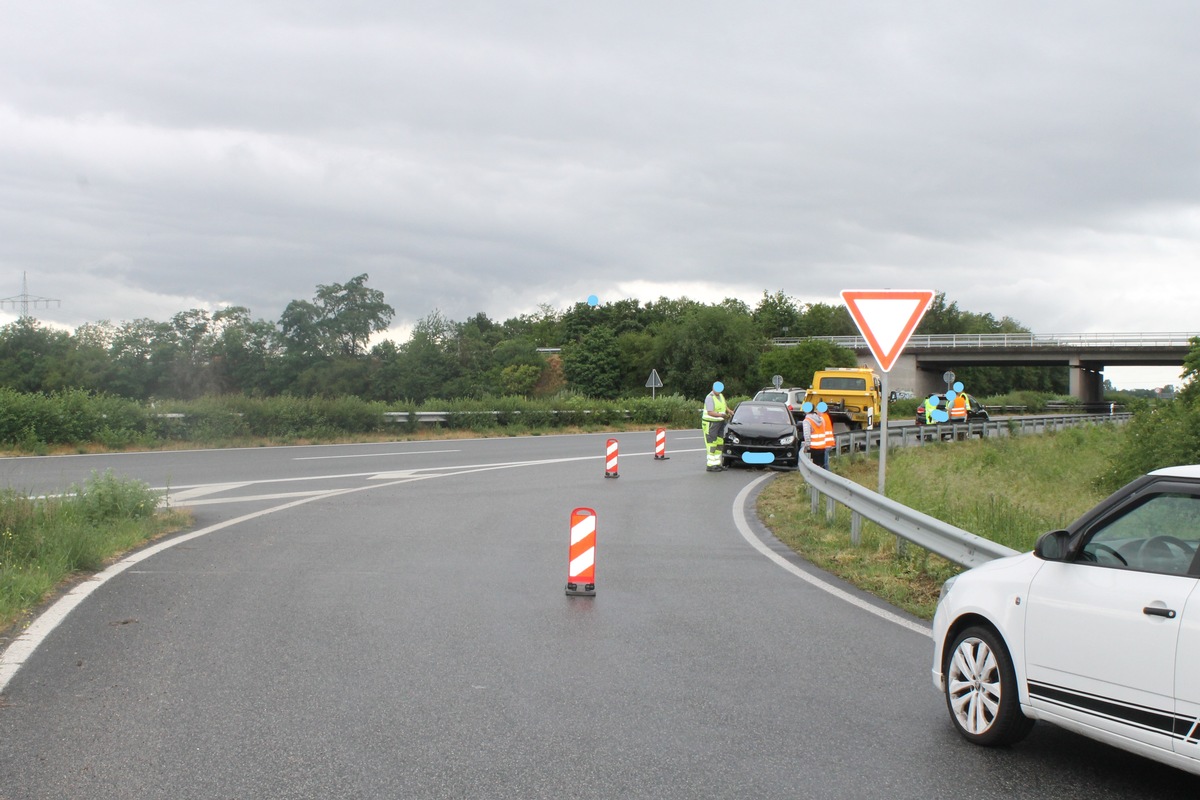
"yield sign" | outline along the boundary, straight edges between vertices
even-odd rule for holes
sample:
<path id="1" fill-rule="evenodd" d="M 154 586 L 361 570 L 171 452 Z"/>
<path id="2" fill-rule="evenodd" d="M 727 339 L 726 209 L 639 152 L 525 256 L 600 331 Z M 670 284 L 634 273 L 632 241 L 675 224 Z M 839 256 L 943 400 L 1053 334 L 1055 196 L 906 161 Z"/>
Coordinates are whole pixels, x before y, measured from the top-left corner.
<path id="1" fill-rule="evenodd" d="M 881 290 L 877 291 L 843 290 L 841 294 L 856 324 L 878 362 L 882 371 L 889 372 L 932 301 L 935 293 L 927 290 Z"/>

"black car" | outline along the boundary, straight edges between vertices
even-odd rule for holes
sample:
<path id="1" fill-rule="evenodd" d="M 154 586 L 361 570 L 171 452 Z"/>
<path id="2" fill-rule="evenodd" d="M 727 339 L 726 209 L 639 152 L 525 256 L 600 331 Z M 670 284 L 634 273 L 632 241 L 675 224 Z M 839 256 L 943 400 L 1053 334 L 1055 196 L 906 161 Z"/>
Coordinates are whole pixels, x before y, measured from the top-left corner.
<path id="1" fill-rule="evenodd" d="M 780 388 L 768 387 L 759 391 L 752 400 L 757 401 L 781 402 L 787 405 L 794 419 L 798 425 L 802 423 L 804 416 L 802 409 L 807 390 L 802 388 L 790 388 L 786 389 Z"/>
<path id="2" fill-rule="evenodd" d="M 987 422 L 990 418 L 988 412 L 976 398 L 969 394 L 964 393 L 967 403 L 967 422 Z M 918 405 L 914 421 L 919 425 L 926 424 L 925 400 Z M 938 409 L 948 413 L 946 394 L 938 394 Z"/>
<path id="3" fill-rule="evenodd" d="M 722 456 L 722 465 L 744 464 L 750 466 L 764 466 L 797 467 L 802 445 L 802 437 L 787 405 L 781 402 L 763 401 L 746 401 L 739 404 L 726 428 Z"/>

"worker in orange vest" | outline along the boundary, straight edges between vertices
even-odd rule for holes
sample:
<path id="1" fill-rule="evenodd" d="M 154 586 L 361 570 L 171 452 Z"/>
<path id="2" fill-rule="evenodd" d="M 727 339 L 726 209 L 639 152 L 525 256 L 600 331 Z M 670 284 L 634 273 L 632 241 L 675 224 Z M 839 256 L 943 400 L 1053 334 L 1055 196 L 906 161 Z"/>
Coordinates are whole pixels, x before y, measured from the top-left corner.
<path id="1" fill-rule="evenodd" d="M 828 470 L 828 452 L 836 443 L 832 421 L 827 411 L 827 404 L 822 401 L 814 408 L 812 402 L 805 402 L 802 407 L 805 415 L 802 425 L 804 444 L 804 449 L 808 452 L 813 463 Z"/>
<path id="2" fill-rule="evenodd" d="M 955 395 L 949 409 L 949 414 L 951 423 L 967 422 L 968 412 L 968 402 L 965 393 L 959 391 Z"/>

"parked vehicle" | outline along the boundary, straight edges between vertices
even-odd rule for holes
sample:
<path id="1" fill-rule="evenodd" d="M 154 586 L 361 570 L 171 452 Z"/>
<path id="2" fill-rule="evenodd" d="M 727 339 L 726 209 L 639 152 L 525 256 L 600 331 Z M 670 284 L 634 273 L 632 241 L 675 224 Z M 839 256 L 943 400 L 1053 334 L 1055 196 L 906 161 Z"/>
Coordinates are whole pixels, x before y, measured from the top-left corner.
<path id="1" fill-rule="evenodd" d="M 1065 529 L 1043 534 L 1033 552 L 992 561 L 945 582 L 933 622 L 933 683 L 944 695 L 952 723 L 968 741 L 981 745 L 1010 745 L 1025 736 L 1035 720 L 1043 720 L 1117 747 L 1200 774 L 1200 599 L 1200 464 L 1157 470 L 1122 488 Z"/>
<path id="2" fill-rule="evenodd" d="M 802 445 L 802 439 L 790 410 L 784 403 L 763 401 L 745 401 L 738 405 L 726 428 L 722 456 L 722 465 L 744 464 L 751 466 L 764 466 L 797 467 Z"/>
<path id="3" fill-rule="evenodd" d="M 882 381 L 869 366 L 849 368 L 829 368 L 815 372 L 811 386 L 804 399 L 815 406 L 822 401 L 826 403 L 831 420 L 835 423 L 843 423 L 849 430 L 873 429 L 882 414 Z"/>
<path id="4" fill-rule="evenodd" d="M 989 413 L 980 401 L 972 395 L 964 393 L 967 403 L 967 422 L 985 422 L 990 420 Z M 915 415 L 915 422 L 919 425 L 926 425 L 926 417 L 924 401 L 918 405 Z M 938 403 L 937 408 L 942 411 L 948 411 L 946 394 L 938 394 Z"/>
<path id="5" fill-rule="evenodd" d="M 788 389 L 770 387 L 762 389 L 754 396 L 753 401 L 781 402 L 786 404 L 791 412 L 794 420 L 799 424 L 803 421 L 804 414 L 802 407 L 807 389 L 800 388 L 792 388 Z"/>

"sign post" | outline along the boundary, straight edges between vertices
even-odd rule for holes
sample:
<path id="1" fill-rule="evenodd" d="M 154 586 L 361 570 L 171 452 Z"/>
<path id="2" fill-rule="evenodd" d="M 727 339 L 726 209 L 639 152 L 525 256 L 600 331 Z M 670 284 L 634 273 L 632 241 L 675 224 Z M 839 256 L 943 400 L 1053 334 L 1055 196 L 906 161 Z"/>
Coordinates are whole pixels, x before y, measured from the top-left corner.
<path id="1" fill-rule="evenodd" d="M 655 392 L 657 388 L 662 388 L 663 386 L 662 380 L 658 374 L 656 369 L 652 369 L 651 373 L 646 382 L 645 386 L 652 389 L 652 399 L 655 399 Z"/>
<path id="2" fill-rule="evenodd" d="M 842 290 L 841 295 L 882 372 L 882 388 L 883 400 L 881 414 L 879 458 L 878 493 L 883 495 L 885 491 L 886 459 L 888 447 L 888 401 L 889 395 L 888 374 L 932 301 L 935 293 L 929 290 L 880 290 L 876 291 L 858 290 Z"/>

